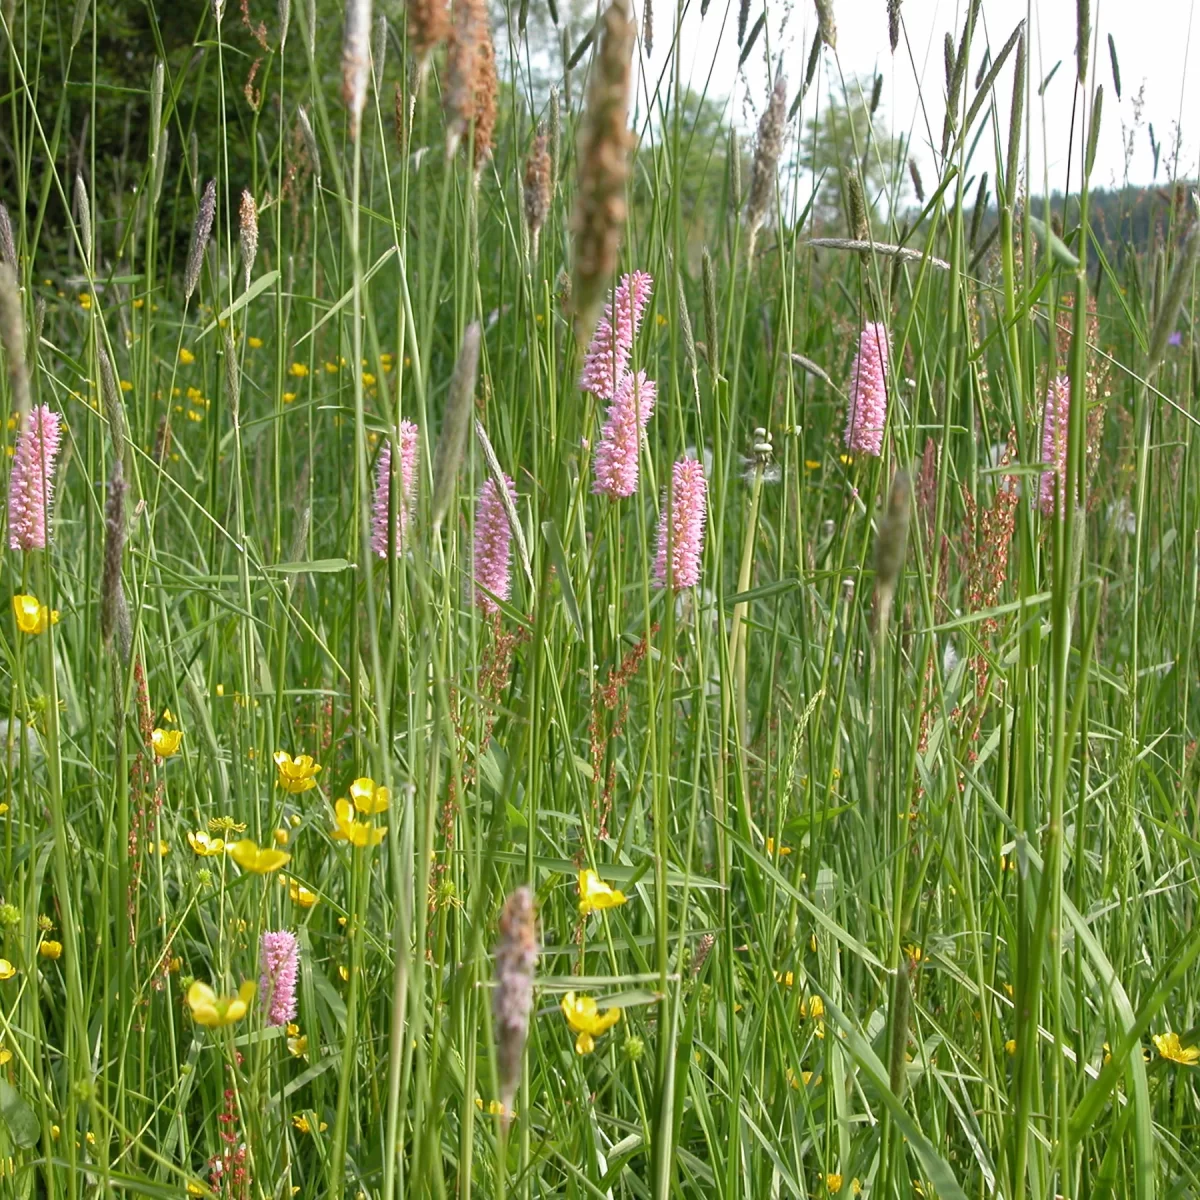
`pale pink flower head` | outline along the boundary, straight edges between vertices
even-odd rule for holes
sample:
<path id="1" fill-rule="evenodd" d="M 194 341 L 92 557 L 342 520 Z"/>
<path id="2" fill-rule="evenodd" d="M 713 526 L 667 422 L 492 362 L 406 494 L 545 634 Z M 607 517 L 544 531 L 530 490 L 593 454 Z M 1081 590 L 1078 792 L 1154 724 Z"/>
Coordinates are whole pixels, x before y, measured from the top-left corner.
<path id="1" fill-rule="evenodd" d="M 653 288 L 653 278 L 648 272 L 635 271 L 623 277 L 597 326 L 585 357 L 579 381 L 579 389 L 591 392 L 601 399 L 612 399 L 627 371 L 632 347 Z"/>
<path id="2" fill-rule="evenodd" d="M 1045 516 L 1061 515 L 1064 507 L 1063 492 L 1066 486 L 1066 465 L 1070 402 L 1070 379 L 1066 376 L 1058 376 L 1048 388 L 1043 421 L 1042 462 L 1050 468 L 1040 476 L 1039 507 Z"/>
<path id="3" fill-rule="evenodd" d="M 510 552 L 511 529 L 499 490 L 494 480 L 488 478 L 481 490 L 476 511 L 473 562 L 473 577 L 478 586 L 475 590 L 475 601 L 484 613 L 490 615 L 498 611 L 498 605 L 482 588 L 503 600 L 509 599 L 511 588 Z M 517 493 L 513 480 L 505 475 L 504 480 L 510 496 L 515 503 Z"/>
<path id="4" fill-rule="evenodd" d="M 642 432 L 653 413 L 656 397 L 656 385 L 643 371 L 626 373 L 620 382 L 607 414 L 594 462 L 595 476 L 592 492 L 616 499 L 629 497 L 637 491 L 639 472 L 639 452 Z"/>
<path id="5" fill-rule="evenodd" d="M 886 384 L 889 353 L 888 331 L 882 322 L 868 322 L 862 330 L 858 352 L 851 367 L 850 398 L 845 435 L 845 445 L 852 452 L 877 456 L 881 454 L 887 411 L 887 395 Z"/>
<path id="6" fill-rule="evenodd" d="M 702 462 L 684 458 L 673 465 L 670 498 L 664 490 L 658 528 L 655 580 L 658 586 L 669 586 L 675 590 L 693 587 L 699 582 L 706 518 L 706 482 Z"/>
<path id="7" fill-rule="evenodd" d="M 264 931 L 260 938 L 260 999 L 267 1012 L 267 1023 L 274 1026 L 284 1025 L 295 1018 L 297 1009 L 295 996 L 298 970 L 299 946 L 295 935 L 287 931 Z"/>
<path id="8" fill-rule="evenodd" d="M 11 550 L 46 549 L 50 507 L 53 496 L 53 479 L 55 463 L 61 440 L 61 416 L 44 404 L 31 410 L 17 438 L 9 487 L 8 506 L 9 540 Z"/>
<path id="9" fill-rule="evenodd" d="M 394 542 L 397 552 L 401 549 L 409 518 L 411 504 L 415 490 L 417 458 L 419 446 L 419 429 L 416 424 L 402 419 L 399 429 L 400 461 L 399 495 L 397 499 Z M 382 448 L 377 462 L 375 494 L 372 515 L 372 551 L 382 559 L 388 556 L 388 521 L 391 461 L 391 444 L 389 440 Z"/>

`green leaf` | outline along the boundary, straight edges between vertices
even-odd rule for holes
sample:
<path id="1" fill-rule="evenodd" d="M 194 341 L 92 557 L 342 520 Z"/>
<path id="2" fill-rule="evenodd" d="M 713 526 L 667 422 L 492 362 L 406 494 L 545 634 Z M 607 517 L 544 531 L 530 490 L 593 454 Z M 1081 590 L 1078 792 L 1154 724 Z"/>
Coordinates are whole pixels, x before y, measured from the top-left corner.
<path id="1" fill-rule="evenodd" d="M 351 569 L 356 565 L 343 558 L 330 558 L 305 562 L 288 562 L 264 566 L 265 570 L 286 574 L 309 574 L 336 573 Z"/>
<path id="2" fill-rule="evenodd" d="M 217 318 L 204 328 L 197 338 L 202 338 L 206 336 L 222 322 L 227 320 L 236 313 L 269 288 L 273 286 L 279 277 L 279 270 L 272 270 L 258 279 L 240 296 L 219 314 Z"/>
<path id="3" fill-rule="evenodd" d="M 576 597 L 571 577 L 567 567 L 566 557 L 556 525 L 552 519 L 542 522 L 542 530 L 562 593 L 565 609 L 578 641 L 585 640 Z"/>
<path id="4" fill-rule="evenodd" d="M 0 1117 L 3 1121 L 14 1144 L 20 1148 L 29 1148 L 36 1145 L 40 1136 L 40 1126 L 35 1113 L 18 1090 L 4 1078 L 0 1077 Z"/>

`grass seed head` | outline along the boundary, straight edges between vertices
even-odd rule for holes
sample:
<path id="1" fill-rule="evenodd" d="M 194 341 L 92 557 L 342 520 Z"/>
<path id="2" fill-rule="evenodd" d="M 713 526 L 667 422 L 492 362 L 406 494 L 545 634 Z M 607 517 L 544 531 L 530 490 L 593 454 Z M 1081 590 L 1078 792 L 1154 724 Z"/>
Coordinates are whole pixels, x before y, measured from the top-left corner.
<path id="1" fill-rule="evenodd" d="M 215 213 L 215 181 L 210 179 L 205 187 L 194 226 L 185 270 L 184 285 L 185 300 L 190 300 L 198 284 L 203 264 L 204 255 L 211 235 Z"/>
<path id="2" fill-rule="evenodd" d="M 590 339 L 606 287 L 615 270 L 627 213 L 625 190 L 629 175 L 629 152 L 632 139 L 627 124 L 631 84 L 631 61 L 635 37 L 627 0 L 613 0 L 602 16 L 598 54 L 592 68 L 583 125 L 578 151 L 578 186 L 573 222 L 574 246 L 573 300 L 576 319 L 576 334 L 581 343 Z"/>
<path id="3" fill-rule="evenodd" d="M 775 193 L 778 165 L 786 129 L 786 78 L 778 75 L 766 109 L 759 123 L 758 138 L 752 172 L 750 195 L 746 205 L 745 222 L 752 251 L 755 234 L 762 224 Z"/>

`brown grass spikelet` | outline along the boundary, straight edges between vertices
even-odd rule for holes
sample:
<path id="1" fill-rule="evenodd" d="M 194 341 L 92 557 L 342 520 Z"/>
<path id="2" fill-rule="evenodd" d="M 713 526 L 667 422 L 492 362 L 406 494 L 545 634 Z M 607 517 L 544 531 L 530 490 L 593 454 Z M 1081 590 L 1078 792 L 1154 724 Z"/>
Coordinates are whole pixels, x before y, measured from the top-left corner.
<path id="1" fill-rule="evenodd" d="M 418 75 L 417 90 L 419 91 L 427 73 L 429 60 L 434 50 L 449 37 L 451 30 L 450 17 L 446 0 L 407 0 L 405 8 L 407 18 L 408 40 L 418 64 Z"/>
<path id="2" fill-rule="evenodd" d="M 900 23 L 900 12 L 901 0 L 888 0 L 888 11 L 889 41 L 892 54 L 896 52 L 899 43 Z"/>
<path id="3" fill-rule="evenodd" d="M 15 272 L 9 264 L 0 262 L 0 344 L 4 349 L 12 397 L 11 408 L 21 425 L 31 408 L 31 394 L 25 354 L 25 330 L 20 291 Z"/>
<path id="4" fill-rule="evenodd" d="M 540 126 L 525 163 L 523 187 L 524 212 L 531 239 L 531 259 L 536 259 L 537 255 L 539 234 L 548 214 L 551 200 L 551 164 L 548 146 L 548 135 L 544 126 Z"/>
<path id="5" fill-rule="evenodd" d="M 578 151 L 578 187 L 573 222 L 574 244 L 574 271 L 573 290 L 577 337 L 584 343 L 590 338 L 605 291 L 615 269 L 627 213 L 625 190 L 629 174 L 629 152 L 632 140 L 627 124 L 635 30 L 626 0 L 613 0 L 603 15 L 597 58 L 592 69 Z"/>
<path id="6" fill-rule="evenodd" d="M 455 4 L 453 26 L 450 36 L 445 87 L 443 100 L 447 124 L 447 158 L 453 155 L 475 114 L 481 67 L 481 41 L 486 25 L 486 7 L 477 0 L 460 0 Z M 480 18 L 481 7 L 483 16 L 482 29 Z"/>
<path id="7" fill-rule="evenodd" d="M 536 926 L 536 912 L 533 891 L 523 885 L 509 895 L 499 918 L 497 943 L 495 950 L 495 988 L 493 994 L 493 1019 L 496 1045 L 499 1098 L 503 1107 L 502 1118 L 506 1123 L 511 1119 L 512 1102 L 520 1082 L 522 1061 L 533 1003 L 533 983 L 540 950 Z"/>
<path id="8" fill-rule="evenodd" d="M 13 272 L 17 272 L 17 260 L 14 233 L 8 209 L 4 204 L 0 202 L 0 261 L 8 265 Z"/>
<path id="9" fill-rule="evenodd" d="M 837 31 L 834 17 L 832 0 L 815 0 L 819 31 L 821 39 L 831 50 L 836 50 Z"/>
<path id="10" fill-rule="evenodd" d="M 210 179 L 205 187 L 194 226 L 185 269 L 184 286 L 185 300 L 190 300 L 199 281 L 205 252 L 212 232 L 216 204 L 215 181 Z"/>
<path id="11" fill-rule="evenodd" d="M 753 251 L 754 239 L 765 218 L 775 192 L 778 165 L 786 128 L 786 78 L 781 74 L 777 78 L 767 107 L 759 123 L 758 138 L 753 165 L 750 193 L 745 212 L 745 224 L 748 232 L 749 254 Z"/>
<path id="12" fill-rule="evenodd" d="M 342 57 L 342 97 L 350 116 L 350 132 L 352 140 L 358 140 L 365 105 L 370 62 L 371 0 L 346 0 Z"/>
<path id="13" fill-rule="evenodd" d="M 249 288 L 250 278 L 257 254 L 258 242 L 258 223 L 257 208 L 252 193 L 247 189 L 243 189 L 239 212 L 239 243 L 242 260 L 245 287 Z"/>
<path id="14" fill-rule="evenodd" d="M 474 134 L 472 146 L 473 164 L 477 172 L 492 154 L 497 113 L 498 82 L 495 49 L 485 3 L 481 1 L 478 6 L 479 41 L 478 46 L 473 110 Z"/>

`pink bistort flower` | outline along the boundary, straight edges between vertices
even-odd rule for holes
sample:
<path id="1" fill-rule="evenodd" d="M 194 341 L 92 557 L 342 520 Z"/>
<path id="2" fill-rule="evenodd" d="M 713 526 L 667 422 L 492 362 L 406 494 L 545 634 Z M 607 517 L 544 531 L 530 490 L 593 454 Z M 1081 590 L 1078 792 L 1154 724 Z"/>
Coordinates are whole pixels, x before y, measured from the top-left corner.
<path id="1" fill-rule="evenodd" d="M 1048 388 L 1043 421 L 1042 460 L 1049 468 L 1040 477 L 1039 507 L 1045 516 L 1052 516 L 1063 511 L 1063 492 L 1066 486 L 1066 464 L 1070 401 L 1070 379 L 1066 376 L 1058 376 Z"/>
<path id="2" fill-rule="evenodd" d="M 267 931 L 262 933 L 260 940 L 260 955 L 261 977 L 260 984 L 261 1002 L 267 1013 L 267 1024 L 278 1026 L 286 1024 L 294 1019 L 297 1010 L 295 997 L 298 967 L 299 944 L 295 935 L 287 931 Z"/>
<path id="3" fill-rule="evenodd" d="M 621 380 L 609 409 L 594 460 L 595 479 L 592 492 L 616 499 L 629 497 L 637 491 L 639 472 L 639 454 L 641 434 L 653 412 L 656 398 L 656 384 L 643 372 L 626 372 Z"/>
<path id="4" fill-rule="evenodd" d="M 669 585 L 675 590 L 693 587 L 699 582 L 706 516 L 706 482 L 702 462 L 684 458 L 673 465 L 670 501 L 664 492 L 658 528 L 655 580 L 660 587 Z"/>
<path id="5" fill-rule="evenodd" d="M 44 405 L 31 409 L 17 438 L 9 487 L 8 506 L 9 540 L 11 550 L 46 549 L 50 507 L 53 497 L 53 474 L 61 437 L 60 415 Z"/>
<path id="6" fill-rule="evenodd" d="M 888 334 L 883 322 L 868 322 L 862 330 L 858 351 L 852 366 L 850 385 L 850 399 L 845 432 L 845 445 L 852 452 L 877 456 L 881 454 L 887 411 L 887 394 L 886 385 L 889 350 Z"/>
<path id="7" fill-rule="evenodd" d="M 484 588 L 501 599 L 508 600 L 511 591 L 510 548 L 511 532 L 507 515 L 498 489 L 494 480 L 488 478 L 481 490 L 476 511 L 473 562 L 473 577 L 479 587 L 475 589 L 475 600 L 483 612 L 489 615 L 498 611 L 498 606 L 490 595 L 479 589 Z M 516 498 L 516 488 L 512 479 L 504 475 L 505 484 L 514 503 Z"/>
<path id="8" fill-rule="evenodd" d="M 399 495 L 397 499 L 394 542 L 396 550 L 400 550 L 409 519 L 409 510 L 415 489 L 417 457 L 419 444 L 419 429 L 416 424 L 402 419 L 399 429 L 400 461 Z M 388 523 L 391 459 L 391 444 L 389 440 L 381 449 L 376 467 L 376 485 L 372 516 L 372 535 L 371 546 L 374 553 L 384 559 L 388 553 Z"/>
<path id="9" fill-rule="evenodd" d="M 653 288 L 653 278 L 648 272 L 635 271 L 623 277 L 597 326 L 585 357 L 579 381 L 579 389 L 591 392 L 601 399 L 612 399 L 627 370 L 632 347 Z"/>

